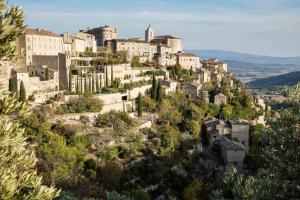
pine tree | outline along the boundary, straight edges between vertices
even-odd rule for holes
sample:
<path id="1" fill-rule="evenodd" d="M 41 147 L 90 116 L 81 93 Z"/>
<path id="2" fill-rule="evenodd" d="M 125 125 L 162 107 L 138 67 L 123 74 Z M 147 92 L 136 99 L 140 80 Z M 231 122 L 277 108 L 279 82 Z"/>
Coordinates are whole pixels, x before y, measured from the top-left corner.
<path id="1" fill-rule="evenodd" d="M 161 81 L 159 81 L 157 89 L 156 101 L 160 103 L 162 102 L 163 98 L 163 93 L 162 88 Z"/>
<path id="2" fill-rule="evenodd" d="M 155 74 L 153 73 L 152 81 L 151 96 L 152 99 L 156 100 L 157 90 L 157 84 Z"/>
<path id="3" fill-rule="evenodd" d="M 19 101 L 21 102 L 25 102 L 26 100 L 26 94 L 25 87 L 23 81 L 21 81 L 20 84 Z"/>
<path id="4" fill-rule="evenodd" d="M 142 105 L 143 107 L 142 102 L 142 97 L 141 93 L 139 93 L 137 103 L 137 111 L 138 117 L 141 117 L 142 115 L 142 108 L 143 110 Z"/>

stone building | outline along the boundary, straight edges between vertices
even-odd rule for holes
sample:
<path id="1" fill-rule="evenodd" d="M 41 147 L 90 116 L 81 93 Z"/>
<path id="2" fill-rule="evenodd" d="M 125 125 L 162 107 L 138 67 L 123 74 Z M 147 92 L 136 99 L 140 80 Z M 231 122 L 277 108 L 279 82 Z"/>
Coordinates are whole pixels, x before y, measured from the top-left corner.
<path id="1" fill-rule="evenodd" d="M 21 51 L 25 52 L 23 64 L 22 68 L 23 67 L 32 65 L 33 61 L 33 56 L 36 55 L 52 56 L 56 56 L 60 53 L 64 53 L 64 47 L 63 38 L 56 34 L 49 31 L 38 29 L 32 29 L 26 28 L 24 31 L 24 35 L 20 36 L 17 43 Z"/>
<path id="2" fill-rule="evenodd" d="M 202 84 L 195 82 L 193 83 L 188 83 L 182 86 L 182 91 L 191 96 L 189 97 L 193 99 L 194 99 L 198 97 L 199 97 L 202 86 Z"/>
<path id="3" fill-rule="evenodd" d="M 95 53 L 97 52 L 97 43 L 94 35 L 87 33 L 83 32 L 79 32 L 74 34 L 73 34 L 76 38 L 80 38 L 80 39 L 84 40 L 85 44 L 85 49 L 87 49 Z"/>
<path id="4" fill-rule="evenodd" d="M 117 29 L 111 26 L 107 25 L 101 27 L 85 30 L 80 32 L 85 32 L 94 35 L 94 36 L 96 40 L 97 46 L 104 46 L 108 40 L 109 41 L 116 39 L 117 37 L 118 32 Z"/>
<path id="5" fill-rule="evenodd" d="M 227 72 L 228 70 L 228 65 L 225 63 L 219 61 L 219 60 L 215 58 L 211 58 L 207 60 L 203 60 L 201 61 L 203 68 L 205 68 L 213 72 L 215 71 L 222 72 Z"/>
<path id="6" fill-rule="evenodd" d="M 219 148 L 222 160 L 223 160 L 226 165 L 231 165 L 241 169 L 242 167 L 243 169 L 243 162 L 245 158 L 246 153 L 246 149 L 245 148 L 242 144 L 228 139 L 224 137 L 220 137 L 219 139 L 215 141 L 215 143 Z"/>
<path id="7" fill-rule="evenodd" d="M 163 89 L 164 89 L 165 94 L 169 94 L 171 92 L 176 92 L 176 91 L 178 84 L 176 81 L 168 80 L 161 80 Z"/>
<path id="8" fill-rule="evenodd" d="M 21 81 L 23 82 L 25 88 L 26 94 L 26 98 L 27 98 L 32 95 L 36 95 L 46 93 L 55 92 L 59 91 L 59 85 L 58 72 L 45 66 L 41 66 L 38 68 L 30 68 L 29 72 L 26 68 L 12 69 L 11 74 L 12 78 L 17 80 L 17 85 L 19 89 Z"/>
<path id="9" fill-rule="evenodd" d="M 241 143 L 247 148 L 249 148 L 249 130 L 250 126 L 248 122 L 248 121 L 240 119 L 236 120 L 231 120 L 229 121 L 231 129 L 231 137 L 232 139 L 237 141 Z"/>
<path id="10" fill-rule="evenodd" d="M 177 64 L 180 64 L 183 69 L 191 70 L 190 69 L 192 68 L 193 71 L 195 71 L 201 68 L 200 58 L 193 54 L 187 53 L 178 53 L 177 56 Z"/>
<path id="11" fill-rule="evenodd" d="M 217 104 L 215 105 L 221 106 L 222 104 L 226 104 L 227 98 L 225 95 L 220 93 L 220 94 L 214 96 L 214 104 Z"/>
<path id="12" fill-rule="evenodd" d="M 203 133 L 204 133 L 209 144 L 212 145 L 214 141 L 218 139 L 219 137 L 219 132 L 218 127 L 220 123 L 219 119 L 213 118 L 209 120 L 204 122 L 203 125 Z"/>
<path id="13" fill-rule="evenodd" d="M 202 68 L 198 70 L 197 77 L 197 81 L 202 84 L 207 84 L 205 83 L 211 82 L 211 73 L 210 71 L 203 68 Z"/>

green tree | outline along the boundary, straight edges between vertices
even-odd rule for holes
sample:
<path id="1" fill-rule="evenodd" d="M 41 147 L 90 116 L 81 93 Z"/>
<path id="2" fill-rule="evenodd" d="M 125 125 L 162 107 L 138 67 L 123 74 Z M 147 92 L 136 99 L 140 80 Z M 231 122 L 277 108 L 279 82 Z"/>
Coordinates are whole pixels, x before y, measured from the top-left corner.
<path id="1" fill-rule="evenodd" d="M 231 105 L 227 104 L 226 105 L 222 105 L 220 110 L 219 117 L 220 119 L 224 119 L 227 120 L 232 118 L 233 114 L 233 109 Z"/>
<path id="2" fill-rule="evenodd" d="M 16 113 L 22 116 L 28 115 L 28 113 L 15 97 L 6 95 L 0 92 L 0 144 L 1 148 L 0 165 L 0 199 L 51 199 L 59 195 L 59 191 L 52 186 L 50 188 L 43 185 L 41 176 L 37 175 L 36 165 L 38 161 L 32 148 L 28 148 L 28 144 L 24 135 L 24 129 L 21 128 L 19 121 L 16 117 Z"/>
<path id="3" fill-rule="evenodd" d="M 159 134 L 159 138 L 161 139 L 161 143 L 162 147 L 163 147 L 172 151 L 173 151 L 177 148 L 179 144 L 180 134 L 179 130 L 175 127 L 167 125 L 163 125 L 158 128 Z"/>
<path id="4" fill-rule="evenodd" d="M 161 81 L 159 81 L 157 89 L 156 101 L 159 103 L 161 103 L 163 99 L 163 93 L 162 88 Z"/>
<path id="5" fill-rule="evenodd" d="M 95 91 L 95 75 L 93 72 L 91 76 L 92 76 L 92 89 L 91 90 L 93 94 Z"/>
<path id="6" fill-rule="evenodd" d="M 72 92 L 72 67 L 70 67 L 69 74 L 69 80 L 68 78 L 69 82 L 69 91 Z"/>
<path id="7" fill-rule="evenodd" d="M 188 120 L 185 122 L 185 126 L 187 130 L 187 132 L 188 130 L 190 134 L 193 135 L 194 139 L 198 139 L 200 137 L 200 133 L 201 129 L 199 122 L 198 122 L 194 120 Z"/>
<path id="8" fill-rule="evenodd" d="M 143 109 L 147 112 L 151 112 L 155 111 L 156 107 L 156 102 L 148 96 L 143 96 L 142 100 L 143 104 Z"/>
<path id="9" fill-rule="evenodd" d="M 24 15 L 22 10 L 18 6 L 14 6 L 10 8 L 7 8 L 7 6 L 6 1 L 2 0 L 0 0 L 0 60 L 11 60 L 15 58 L 17 53 L 15 42 L 16 42 L 17 38 L 23 34 L 24 24 Z"/>
<path id="10" fill-rule="evenodd" d="M 203 187 L 204 187 L 204 183 L 198 180 L 193 181 L 190 185 L 189 183 L 189 186 L 184 190 L 184 194 L 183 195 L 185 200 L 196 200 L 201 199 L 202 195 Z"/>
<path id="11" fill-rule="evenodd" d="M 138 67 L 142 67 L 142 64 L 140 63 L 139 56 L 133 56 L 132 60 L 131 61 L 131 67 L 133 68 Z"/>
<path id="12" fill-rule="evenodd" d="M 153 71 L 152 81 L 151 96 L 152 99 L 156 100 L 157 90 L 157 83 L 156 78 L 154 73 Z"/>
<path id="13" fill-rule="evenodd" d="M 77 74 L 76 81 L 76 94 L 79 94 L 79 79 Z"/>
<path id="14" fill-rule="evenodd" d="M 18 89 L 17 83 L 17 79 L 13 78 L 12 78 L 10 79 L 9 80 L 9 91 L 13 93 L 17 93 Z"/>
<path id="15" fill-rule="evenodd" d="M 83 74 L 81 69 L 80 78 L 80 92 L 83 93 Z"/>
<path id="16" fill-rule="evenodd" d="M 109 82 L 108 77 L 108 68 L 109 67 L 105 66 L 105 87 L 108 87 L 108 82 L 109 84 L 108 80 Z"/>
<path id="17" fill-rule="evenodd" d="M 96 75 L 96 93 L 99 93 L 100 91 L 99 79 L 97 73 Z"/>
<path id="18" fill-rule="evenodd" d="M 25 102 L 26 100 L 26 92 L 25 87 L 23 81 L 21 81 L 20 84 L 19 101 L 21 102 Z"/>
<path id="19" fill-rule="evenodd" d="M 142 97 L 141 93 L 139 93 L 137 103 L 137 109 L 138 117 L 141 117 L 142 115 L 143 105 L 142 101 Z"/>

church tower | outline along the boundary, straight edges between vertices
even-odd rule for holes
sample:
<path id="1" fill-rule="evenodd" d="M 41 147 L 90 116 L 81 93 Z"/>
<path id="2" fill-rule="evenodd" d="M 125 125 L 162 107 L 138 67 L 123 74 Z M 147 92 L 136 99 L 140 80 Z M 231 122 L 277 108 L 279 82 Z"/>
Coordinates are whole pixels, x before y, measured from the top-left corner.
<path id="1" fill-rule="evenodd" d="M 145 39 L 148 43 L 149 42 L 154 39 L 154 31 L 151 26 L 150 24 L 145 31 Z"/>

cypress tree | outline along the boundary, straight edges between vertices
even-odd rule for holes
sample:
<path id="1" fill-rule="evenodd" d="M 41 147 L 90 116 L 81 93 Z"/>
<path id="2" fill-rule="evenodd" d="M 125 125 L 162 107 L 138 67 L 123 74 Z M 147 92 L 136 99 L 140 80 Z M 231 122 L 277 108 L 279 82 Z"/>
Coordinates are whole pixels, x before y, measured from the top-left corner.
<path id="1" fill-rule="evenodd" d="M 92 83 L 91 85 L 92 81 L 91 83 L 92 79 L 91 81 L 92 77 L 93 76 L 89 76 L 89 80 L 88 91 L 91 92 L 93 91 L 91 91 L 92 89 Z"/>
<path id="2" fill-rule="evenodd" d="M 78 76 L 77 74 L 76 83 L 76 94 L 79 94 L 79 83 Z"/>
<path id="3" fill-rule="evenodd" d="M 92 93 L 96 92 L 95 91 L 95 82 L 94 77 L 95 79 L 94 75 L 95 76 L 94 72 L 92 75 Z"/>
<path id="4" fill-rule="evenodd" d="M 49 71 L 47 66 L 45 74 L 45 79 L 48 80 L 49 75 Z"/>
<path id="5" fill-rule="evenodd" d="M 190 72 L 191 77 L 193 74 L 193 69 L 191 65 Z"/>
<path id="6" fill-rule="evenodd" d="M 96 93 L 99 93 L 99 81 L 97 73 L 96 76 Z"/>
<path id="7" fill-rule="evenodd" d="M 141 93 L 139 93 L 138 98 L 137 107 L 137 111 L 138 117 L 141 117 L 142 115 L 142 105 L 143 107 L 142 102 L 142 97 Z"/>
<path id="8" fill-rule="evenodd" d="M 69 73 L 69 90 L 71 93 L 72 89 L 72 68 L 71 66 Z"/>
<path id="9" fill-rule="evenodd" d="M 162 102 L 163 96 L 162 88 L 161 81 L 159 81 L 157 89 L 156 101 L 160 103 Z"/>
<path id="10" fill-rule="evenodd" d="M 155 100 L 156 99 L 157 91 L 157 84 L 155 75 L 153 72 L 152 85 L 151 94 L 151 98 Z"/>
<path id="11" fill-rule="evenodd" d="M 9 91 L 13 93 L 16 93 L 18 90 L 17 83 L 17 79 L 13 78 L 12 78 L 10 79 L 9 80 Z"/>
<path id="12" fill-rule="evenodd" d="M 105 87 L 108 87 L 108 75 L 107 66 L 104 68 L 106 69 L 105 72 L 106 77 L 105 78 Z"/>
<path id="13" fill-rule="evenodd" d="M 113 73 L 113 65 L 111 65 L 111 87 L 113 87 L 114 74 Z"/>
<path id="14" fill-rule="evenodd" d="M 23 81 L 20 82 L 20 86 L 19 101 L 21 102 L 25 102 L 26 100 L 26 94 L 25 87 L 23 83 Z"/>
<path id="15" fill-rule="evenodd" d="M 99 80 L 100 83 L 100 90 L 102 87 L 102 77 L 101 73 L 99 77 L 100 81 Z"/>
<path id="16" fill-rule="evenodd" d="M 87 84 L 86 75 L 84 78 L 84 93 L 88 92 L 87 91 Z"/>
<path id="17" fill-rule="evenodd" d="M 81 69 L 81 79 L 80 88 L 80 92 L 83 93 L 83 74 Z"/>

